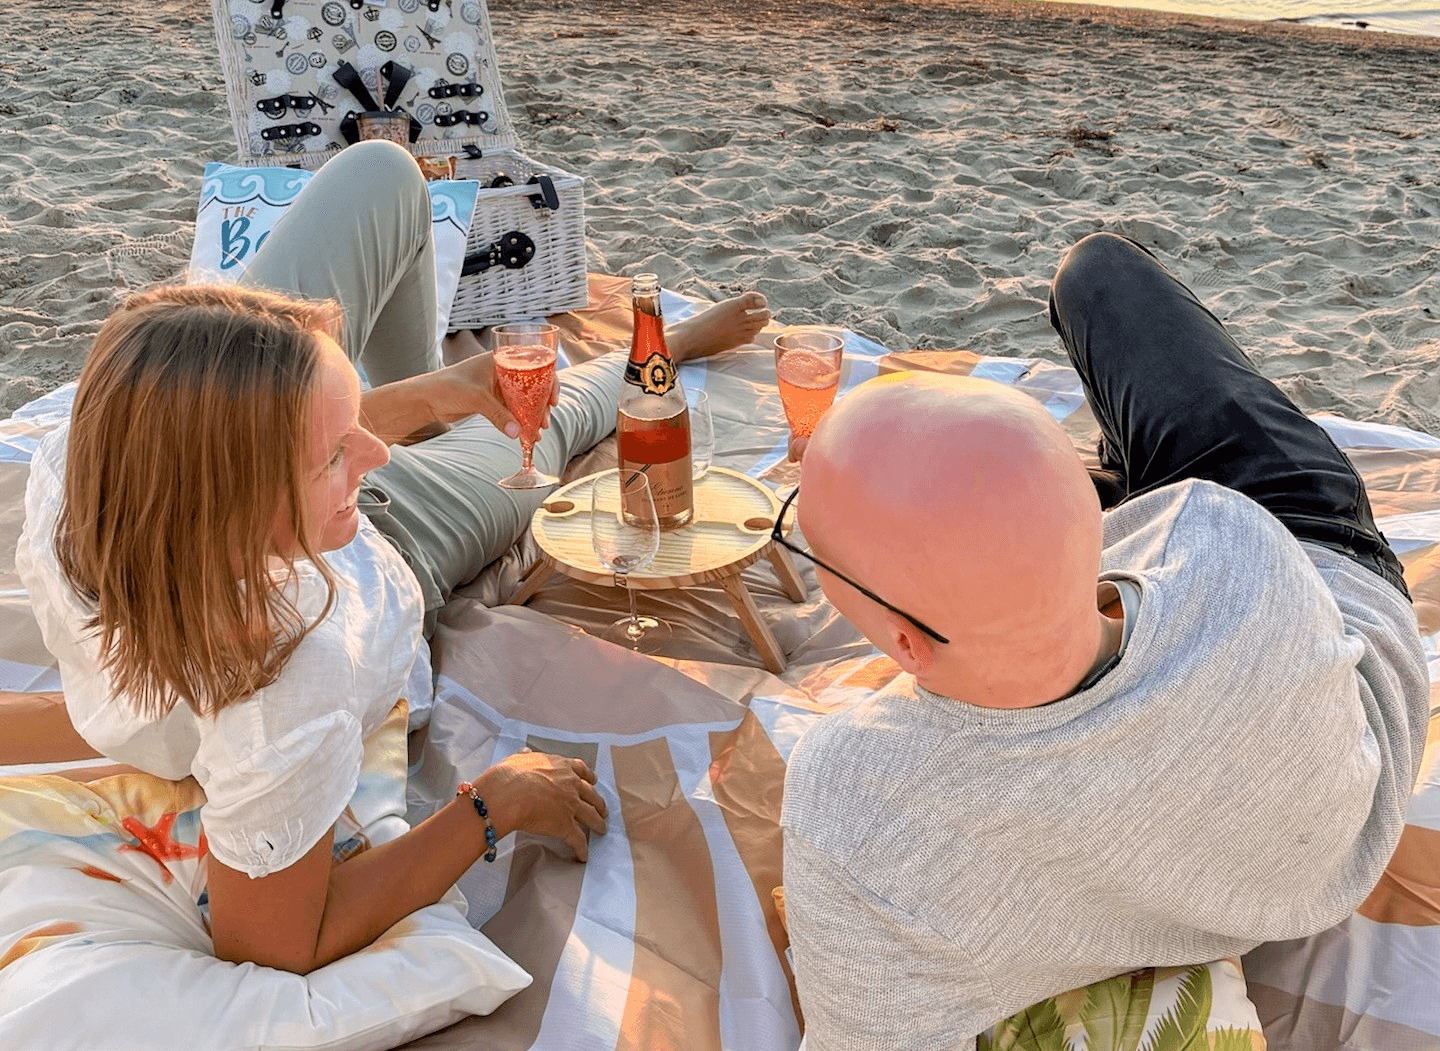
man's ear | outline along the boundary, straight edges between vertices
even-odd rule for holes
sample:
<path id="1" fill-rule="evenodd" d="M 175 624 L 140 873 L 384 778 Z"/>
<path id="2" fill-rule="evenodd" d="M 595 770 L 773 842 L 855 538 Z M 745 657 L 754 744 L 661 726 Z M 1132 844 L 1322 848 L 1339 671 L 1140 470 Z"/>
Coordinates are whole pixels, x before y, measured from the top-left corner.
<path id="1" fill-rule="evenodd" d="M 887 614 L 886 623 L 891 643 L 889 650 L 903 670 L 915 676 L 921 675 L 929 669 L 934 660 L 933 641 L 923 632 L 907 620 L 894 614 Z"/>

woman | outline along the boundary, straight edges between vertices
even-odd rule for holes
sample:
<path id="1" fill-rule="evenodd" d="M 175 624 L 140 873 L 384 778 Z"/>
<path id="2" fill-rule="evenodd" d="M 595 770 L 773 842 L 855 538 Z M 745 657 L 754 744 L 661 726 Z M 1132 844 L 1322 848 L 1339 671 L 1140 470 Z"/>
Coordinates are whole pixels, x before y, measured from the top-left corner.
<path id="1" fill-rule="evenodd" d="M 362 425 L 357 374 L 335 342 L 335 311 L 248 290 L 195 287 L 158 290 L 132 299 L 103 326 L 81 378 L 71 422 L 44 442 L 34 458 L 20 562 L 48 645 L 60 662 L 69 717 L 82 738 L 105 756 L 168 779 L 194 775 L 204 790 L 211 931 L 217 956 L 305 973 L 367 945 L 402 917 L 433 902 L 487 851 L 487 823 L 497 838 L 517 829 L 562 837 L 584 859 L 586 830 L 604 832 L 605 807 L 583 762 L 533 753 L 514 755 L 477 777 L 473 793 L 487 805 L 488 821 L 467 792 L 405 836 L 332 867 L 332 827 L 356 788 L 363 741 L 403 694 L 421 636 L 420 588 L 399 554 L 357 511 L 357 496 L 365 472 L 386 462 L 387 447 Z"/>
<path id="2" fill-rule="evenodd" d="M 515 540 L 534 507 L 489 483 L 514 467 L 515 443 L 494 431 L 514 423 L 496 399 L 488 354 L 437 370 L 428 196 L 408 153 L 378 142 L 349 149 L 319 173 L 268 241 L 246 282 L 336 301 L 318 305 L 251 288 L 178 287 L 137 295 L 105 322 L 81 376 L 71 423 L 44 441 L 34 460 L 17 562 L 49 647 L 61 665 L 65 710 L 48 724 L 115 760 L 170 779 L 194 775 L 204 790 L 210 920 L 216 955 L 305 973 L 367 945 L 399 919 L 436 900 L 500 838 L 517 829 L 563 838 L 583 861 L 587 832 L 604 832 L 606 810 L 585 762 L 535 753 L 513 755 L 462 787 L 456 800 L 403 837 L 332 866 L 333 824 L 355 790 L 363 741 L 402 695 L 421 637 L 422 617 Z M 559 465 L 610 431 L 622 362 L 603 359 L 570 369 L 555 399 L 551 433 L 537 448 Z M 753 295 L 721 304 L 674 334 L 677 358 L 750 339 L 768 316 Z M 458 423 L 444 435 L 390 456 L 387 444 L 435 423 Z M 387 497 L 371 500 L 375 523 L 361 513 L 361 481 L 373 470 Z M 363 393 L 341 341 L 385 384 Z"/>

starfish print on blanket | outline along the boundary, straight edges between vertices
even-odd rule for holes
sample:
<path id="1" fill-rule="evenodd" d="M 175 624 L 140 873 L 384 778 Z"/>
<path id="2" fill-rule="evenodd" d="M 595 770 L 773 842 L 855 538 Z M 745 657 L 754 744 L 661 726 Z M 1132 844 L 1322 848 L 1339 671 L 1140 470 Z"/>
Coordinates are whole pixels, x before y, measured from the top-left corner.
<path id="1" fill-rule="evenodd" d="M 171 829 L 178 814 L 171 812 L 161 816 L 152 827 L 148 827 L 140 820 L 133 816 L 124 818 L 121 823 L 122 827 L 138 840 L 138 844 L 121 844 L 119 851 L 136 851 L 152 857 L 160 867 L 166 884 L 174 879 L 164 862 L 168 860 L 180 860 L 203 857 L 207 851 L 207 844 L 202 830 L 198 846 L 177 842 L 172 836 Z"/>
<path id="2" fill-rule="evenodd" d="M 84 866 L 77 869 L 80 873 L 91 878 L 119 883 L 124 881 L 122 878 L 93 866 Z"/>

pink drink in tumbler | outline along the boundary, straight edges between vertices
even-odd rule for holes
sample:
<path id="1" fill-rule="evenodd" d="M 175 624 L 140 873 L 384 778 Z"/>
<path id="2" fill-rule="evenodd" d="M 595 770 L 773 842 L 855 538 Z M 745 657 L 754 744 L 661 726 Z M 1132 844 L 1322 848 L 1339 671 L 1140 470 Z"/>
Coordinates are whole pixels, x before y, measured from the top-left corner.
<path id="1" fill-rule="evenodd" d="M 826 410 L 833 404 L 838 388 L 842 359 L 842 343 L 839 337 L 829 333 L 807 331 L 780 335 L 776 341 L 776 362 L 777 384 L 793 437 L 808 439 Z"/>

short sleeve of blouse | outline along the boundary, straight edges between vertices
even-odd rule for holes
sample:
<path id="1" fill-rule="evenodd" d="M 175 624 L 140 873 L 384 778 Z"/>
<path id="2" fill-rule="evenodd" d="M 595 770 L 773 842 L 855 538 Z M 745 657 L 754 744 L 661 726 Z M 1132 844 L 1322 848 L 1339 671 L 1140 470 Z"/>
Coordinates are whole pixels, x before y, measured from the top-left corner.
<path id="1" fill-rule="evenodd" d="M 225 745 L 224 734 L 207 735 L 196 757 L 195 774 L 207 793 L 201 817 L 210 853 L 222 863 L 255 879 L 283 869 L 297 861 L 329 831 L 349 803 L 358 779 L 363 753 L 363 729 L 358 719 L 347 711 L 333 711 L 312 718 L 246 755 L 234 755 Z"/>

